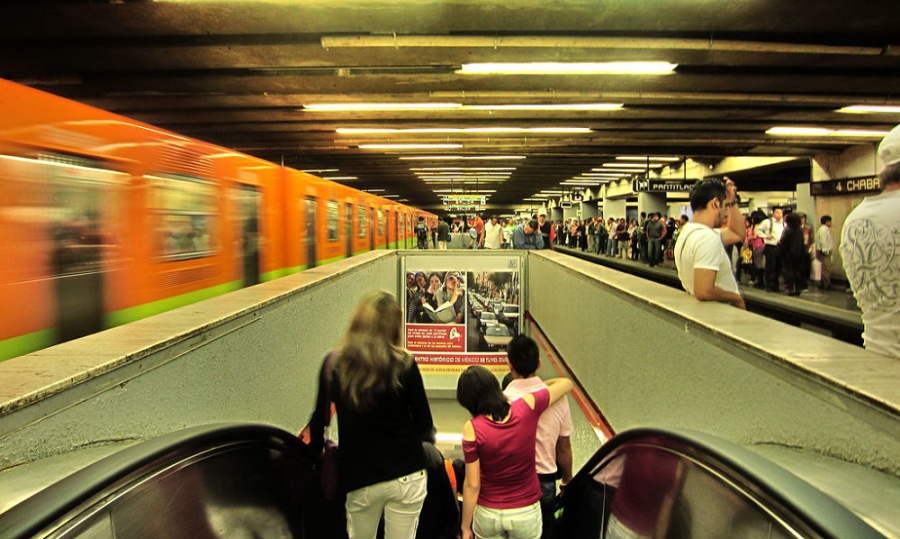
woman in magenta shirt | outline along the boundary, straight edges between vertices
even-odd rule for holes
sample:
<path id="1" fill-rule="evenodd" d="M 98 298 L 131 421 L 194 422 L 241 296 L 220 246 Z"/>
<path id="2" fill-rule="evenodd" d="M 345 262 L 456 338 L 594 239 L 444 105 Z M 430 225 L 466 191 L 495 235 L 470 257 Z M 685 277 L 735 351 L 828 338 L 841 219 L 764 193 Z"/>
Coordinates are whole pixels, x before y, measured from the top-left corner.
<path id="1" fill-rule="evenodd" d="M 457 399 L 473 416 L 463 427 L 463 444 L 466 466 L 461 527 L 463 539 L 497 537 L 516 539 L 539 539 L 542 526 L 540 506 L 541 490 L 535 466 L 536 431 L 540 415 L 549 405 L 563 397 L 573 386 L 571 380 L 559 378 L 546 381 L 548 388 L 542 389 L 511 402 L 506 399 L 495 376 L 483 366 L 470 366 L 460 376 L 457 389 Z"/>

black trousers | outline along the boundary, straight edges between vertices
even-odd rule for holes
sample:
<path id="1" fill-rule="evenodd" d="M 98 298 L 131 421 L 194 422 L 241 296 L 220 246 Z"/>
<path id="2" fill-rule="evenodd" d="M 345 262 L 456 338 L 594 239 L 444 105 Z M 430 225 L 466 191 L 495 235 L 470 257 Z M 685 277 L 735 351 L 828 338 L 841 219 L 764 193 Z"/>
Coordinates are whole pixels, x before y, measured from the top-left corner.
<path id="1" fill-rule="evenodd" d="M 776 292 L 779 291 L 779 279 L 781 271 L 781 262 L 777 254 L 777 246 L 765 244 L 765 285 L 767 290 Z"/>

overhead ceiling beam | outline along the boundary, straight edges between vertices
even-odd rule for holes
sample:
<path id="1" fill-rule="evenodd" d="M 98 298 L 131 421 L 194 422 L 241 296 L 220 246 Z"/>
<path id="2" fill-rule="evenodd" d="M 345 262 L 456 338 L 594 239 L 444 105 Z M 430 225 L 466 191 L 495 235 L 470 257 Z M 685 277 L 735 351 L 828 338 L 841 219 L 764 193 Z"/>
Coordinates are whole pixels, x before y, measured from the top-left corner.
<path id="1" fill-rule="evenodd" d="M 707 39 L 631 37 L 549 36 L 461 36 L 439 35 L 374 35 L 365 34 L 352 36 L 325 36 L 320 39 L 324 49 L 357 47 L 386 48 L 421 47 L 452 48 L 577 48 L 652 50 L 694 50 L 724 52 L 735 52 L 872 56 L 900 54 L 895 48 L 793 43 L 780 43 L 760 41 L 725 40 L 714 39 L 712 35 Z"/>

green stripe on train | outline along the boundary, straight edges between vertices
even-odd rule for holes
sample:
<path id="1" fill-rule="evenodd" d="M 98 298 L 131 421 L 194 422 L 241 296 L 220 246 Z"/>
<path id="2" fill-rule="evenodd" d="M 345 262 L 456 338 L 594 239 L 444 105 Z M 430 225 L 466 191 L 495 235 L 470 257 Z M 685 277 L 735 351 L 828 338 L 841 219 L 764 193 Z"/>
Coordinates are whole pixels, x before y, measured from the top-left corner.
<path id="1" fill-rule="evenodd" d="M 0 361 L 2 361 L 40 350 L 48 347 L 56 343 L 56 329 L 48 329 L 35 332 L 25 335 L 0 341 Z"/>
<path id="2" fill-rule="evenodd" d="M 228 283 L 169 298 L 164 299 L 115 312 L 107 314 L 105 318 L 106 328 L 125 324 L 191 304 L 237 290 L 241 288 L 241 281 L 234 281 Z"/>

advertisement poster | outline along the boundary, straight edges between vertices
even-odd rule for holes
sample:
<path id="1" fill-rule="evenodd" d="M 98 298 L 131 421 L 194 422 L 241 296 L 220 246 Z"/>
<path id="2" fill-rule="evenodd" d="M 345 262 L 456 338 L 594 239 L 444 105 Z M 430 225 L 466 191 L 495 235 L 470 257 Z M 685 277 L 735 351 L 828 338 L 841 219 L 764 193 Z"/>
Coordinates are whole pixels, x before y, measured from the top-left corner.
<path id="1" fill-rule="evenodd" d="M 470 364 L 480 364 L 499 374 L 507 372 L 506 349 L 509 342 L 520 330 L 522 322 L 522 289 L 521 260 L 520 256 L 449 257 L 445 256 L 433 257 L 426 256 L 406 256 L 404 269 L 406 284 L 404 308 L 406 313 L 405 346 L 415 357 L 423 374 L 458 374 Z"/>

